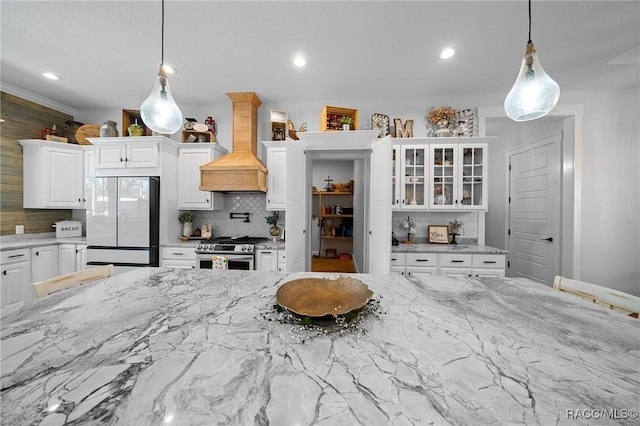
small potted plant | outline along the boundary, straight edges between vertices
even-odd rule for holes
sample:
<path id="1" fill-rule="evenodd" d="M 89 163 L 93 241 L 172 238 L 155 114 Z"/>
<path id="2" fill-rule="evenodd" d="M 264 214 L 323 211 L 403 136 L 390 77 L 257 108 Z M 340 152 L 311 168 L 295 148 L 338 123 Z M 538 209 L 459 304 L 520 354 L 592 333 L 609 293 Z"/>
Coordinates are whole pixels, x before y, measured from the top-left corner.
<path id="1" fill-rule="evenodd" d="M 190 212 L 184 212 L 180 214 L 178 219 L 183 226 L 183 231 L 182 233 L 183 237 L 190 237 L 192 234 L 192 225 L 194 217 L 192 213 Z"/>
<path id="2" fill-rule="evenodd" d="M 464 223 L 456 218 L 454 221 L 449 222 L 451 233 L 455 235 L 459 235 L 460 228 L 464 225 Z"/>
<path id="3" fill-rule="evenodd" d="M 348 131 L 350 130 L 350 126 L 353 124 L 353 120 L 351 117 L 347 116 L 342 116 L 339 121 L 339 122 L 342 126 L 342 130 L 344 131 Z"/>
<path id="4" fill-rule="evenodd" d="M 279 218 L 279 213 L 278 211 L 274 211 L 271 216 L 269 216 L 265 217 L 267 223 L 271 225 L 272 225 L 270 229 L 270 234 L 273 238 L 274 241 L 276 241 L 277 236 L 281 235 L 280 234 L 280 228 L 277 226 Z"/>

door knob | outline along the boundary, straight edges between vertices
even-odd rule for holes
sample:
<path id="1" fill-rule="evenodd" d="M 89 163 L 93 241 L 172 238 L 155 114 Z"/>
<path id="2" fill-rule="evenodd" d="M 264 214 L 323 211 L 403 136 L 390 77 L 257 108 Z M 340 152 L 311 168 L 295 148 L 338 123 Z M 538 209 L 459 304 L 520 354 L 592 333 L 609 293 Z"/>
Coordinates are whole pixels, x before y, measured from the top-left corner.
<path id="1" fill-rule="evenodd" d="M 552 242 L 553 240 L 553 238 L 551 237 L 547 237 L 549 238 L 544 238 L 540 240 L 545 241 Z"/>

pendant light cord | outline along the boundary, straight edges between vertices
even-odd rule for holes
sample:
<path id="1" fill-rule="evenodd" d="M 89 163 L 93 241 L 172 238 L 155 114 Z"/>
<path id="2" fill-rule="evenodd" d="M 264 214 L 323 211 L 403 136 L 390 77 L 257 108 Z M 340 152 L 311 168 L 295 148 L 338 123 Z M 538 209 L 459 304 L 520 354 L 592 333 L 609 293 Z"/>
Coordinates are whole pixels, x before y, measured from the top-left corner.
<path id="1" fill-rule="evenodd" d="M 529 0 L 528 3 L 528 15 L 529 19 L 528 36 L 528 43 L 532 43 L 531 36 L 531 20 L 532 22 L 531 15 L 531 0 Z"/>
<path id="2" fill-rule="evenodd" d="M 162 0 L 162 14 L 161 35 L 161 66 L 163 65 L 164 61 L 164 29 L 165 13 L 164 0 Z"/>

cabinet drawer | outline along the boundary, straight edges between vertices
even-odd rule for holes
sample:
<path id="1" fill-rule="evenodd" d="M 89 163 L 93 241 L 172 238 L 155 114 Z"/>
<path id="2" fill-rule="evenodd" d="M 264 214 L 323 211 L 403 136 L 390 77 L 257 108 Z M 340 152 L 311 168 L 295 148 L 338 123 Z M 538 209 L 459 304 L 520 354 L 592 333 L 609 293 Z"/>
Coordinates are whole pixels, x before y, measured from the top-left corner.
<path id="1" fill-rule="evenodd" d="M 7 250 L 1 252 L 1 258 L 0 263 L 3 264 L 25 260 L 30 260 L 30 249 L 26 248 L 24 249 Z"/>
<path id="2" fill-rule="evenodd" d="M 183 260 L 196 260 L 195 247 L 162 247 L 161 257 L 162 259 Z"/>
<path id="3" fill-rule="evenodd" d="M 393 253 L 392 251 L 390 258 L 390 263 L 391 267 L 396 266 L 404 266 L 405 264 L 405 253 Z"/>
<path id="4" fill-rule="evenodd" d="M 433 253 L 406 253 L 406 265 L 409 266 L 433 267 L 437 267 L 437 254 Z"/>
<path id="5" fill-rule="evenodd" d="M 473 268 L 482 268 L 503 269 L 505 266 L 505 255 L 473 255 Z"/>
<path id="6" fill-rule="evenodd" d="M 472 255 L 468 254 L 442 254 L 441 259 L 440 266 L 445 267 L 471 267 L 472 263 Z"/>

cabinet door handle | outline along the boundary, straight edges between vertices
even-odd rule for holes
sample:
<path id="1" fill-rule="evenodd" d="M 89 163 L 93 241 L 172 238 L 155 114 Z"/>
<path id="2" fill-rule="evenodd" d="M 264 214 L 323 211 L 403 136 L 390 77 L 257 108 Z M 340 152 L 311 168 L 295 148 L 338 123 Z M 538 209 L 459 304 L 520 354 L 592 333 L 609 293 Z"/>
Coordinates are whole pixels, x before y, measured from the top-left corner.
<path id="1" fill-rule="evenodd" d="M 5 270 L 1 273 L 5 276 L 7 275 L 7 271 Z"/>
<path id="2" fill-rule="evenodd" d="M 38 252 L 35 253 L 37 257 L 38 256 L 41 254 Z"/>
<path id="3" fill-rule="evenodd" d="M 206 199 L 206 203 L 209 203 L 211 201 L 208 199 Z"/>
<path id="4" fill-rule="evenodd" d="M 24 256 L 24 252 L 23 254 L 19 254 L 13 255 L 8 256 L 8 258 L 15 258 L 22 257 Z"/>
<path id="5" fill-rule="evenodd" d="M 487 264 L 494 264 L 497 262 L 495 261 L 485 261 L 482 263 Z"/>
<path id="6" fill-rule="evenodd" d="M 120 162 L 124 162 L 125 160 L 122 158 L 120 158 Z"/>
<path id="7" fill-rule="evenodd" d="M 544 238 L 540 240 L 545 241 L 552 242 L 553 240 L 553 238 L 551 237 L 547 237 L 549 238 Z"/>

